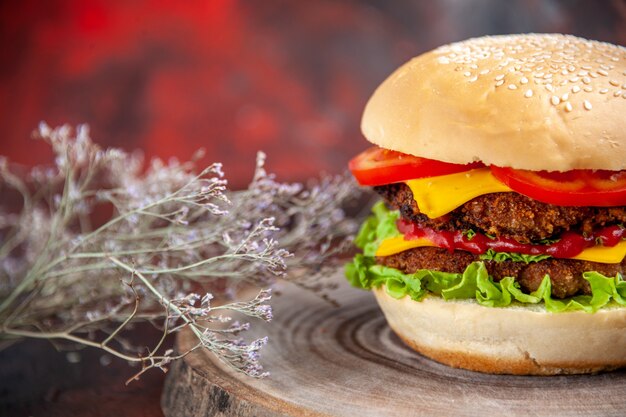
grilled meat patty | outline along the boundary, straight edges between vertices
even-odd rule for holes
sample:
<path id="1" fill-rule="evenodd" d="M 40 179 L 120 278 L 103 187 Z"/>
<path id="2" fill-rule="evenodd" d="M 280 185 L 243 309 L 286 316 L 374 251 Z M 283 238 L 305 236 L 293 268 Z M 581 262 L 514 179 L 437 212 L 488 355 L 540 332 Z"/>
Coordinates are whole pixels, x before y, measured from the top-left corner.
<path id="1" fill-rule="evenodd" d="M 506 261 L 499 262 L 491 261 L 484 261 L 489 274 L 496 282 L 505 277 L 513 277 L 527 293 L 534 291 L 538 288 L 547 273 L 550 277 L 552 288 L 552 296 L 556 298 L 564 298 L 580 294 L 591 294 L 589 283 L 581 276 L 584 271 L 596 271 L 606 276 L 613 276 L 626 270 L 626 260 L 619 264 L 607 264 L 576 260 L 552 258 L 537 262 L 529 263 Z M 479 256 L 465 251 L 455 251 L 451 253 L 442 248 L 428 247 L 423 247 L 409 250 L 389 256 L 377 258 L 377 263 L 400 270 L 405 273 L 414 273 L 418 270 L 425 269 L 447 272 L 460 273 L 472 262 L 479 260 Z"/>
<path id="2" fill-rule="evenodd" d="M 473 199 L 444 216 L 432 219 L 421 213 L 409 187 L 403 183 L 373 187 L 379 193 L 390 207 L 399 210 L 404 218 L 438 230 L 464 230 L 471 229 L 492 235 L 512 238 L 522 243 L 529 243 L 548 238 L 553 238 L 564 231 L 573 230 L 583 233 L 589 233 L 595 228 L 620 223 L 626 223 L 626 207 L 563 207 L 539 202 L 514 192 L 486 194 Z"/>
<path id="3" fill-rule="evenodd" d="M 444 216 L 432 219 L 421 213 L 409 187 L 402 183 L 373 187 L 391 208 L 399 210 L 403 218 L 437 230 L 464 230 L 471 229 L 492 235 L 512 238 L 524 244 L 557 237 L 564 231 L 573 230 L 582 233 L 589 233 L 595 228 L 626 222 L 626 207 L 564 207 L 539 202 L 514 192 L 489 194 L 476 197 Z M 619 264 L 607 264 L 567 259 L 551 259 L 530 263 L 507 261 L 483 261 L 489 273 L 496 282 L 505 277 L 513 277 L 527 293 L 537 289 L 547 273 L 551 278 L 552 294 L 555 298 L 564 298 L 579 294 L 590 294 L 589 284 L 581 275 L 586 271 L 596 271 L 609 277 L 626 271 L 626 260 Z M 377 263 L 395 268 L 405 273 L 413 273 L 420 269 L 427 269 L 448 272 L 461 273 L 471 263 L 480 259 L 479 255 L 457 250 L 451 253 L 442 248 L 424 247 L 409 250 L 389 256 L 377 258 Z"/>

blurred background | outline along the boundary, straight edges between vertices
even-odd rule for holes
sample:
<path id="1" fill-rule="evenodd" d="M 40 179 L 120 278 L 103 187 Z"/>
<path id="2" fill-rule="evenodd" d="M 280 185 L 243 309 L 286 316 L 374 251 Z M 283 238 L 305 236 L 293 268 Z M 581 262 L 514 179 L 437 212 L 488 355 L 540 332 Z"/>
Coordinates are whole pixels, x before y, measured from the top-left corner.
<path id="1" fill-rule="evenodd" d="M 203 163 L 222 161 L 233 188 L 244 187 L 252 174 L 256 150 L 268 153 L 268 167 L 283 180 L 302 180 L 321 172 L 340 173 L 351 156 L 368 145 L 359 133 L 360 114 L 372 90 L 396 67 L 416 55 L 446 43 L 481 35 L 526 32 L 561 32 L 626 45 L 626 1 L 524 0 L 445 0 L 439 1 L 327 0 L 307 1 L 261 0 L 147 1 L 24 0 L 0 2 L 0 153 L 28 166 L 50 161 L 48 147 L 29 138 L 41 119 L 51 125 L 89 123 L 93 139 L 101 145 L 143 150 L 147 156 L 189 158 L 200 146 L 208 150 Z"/>

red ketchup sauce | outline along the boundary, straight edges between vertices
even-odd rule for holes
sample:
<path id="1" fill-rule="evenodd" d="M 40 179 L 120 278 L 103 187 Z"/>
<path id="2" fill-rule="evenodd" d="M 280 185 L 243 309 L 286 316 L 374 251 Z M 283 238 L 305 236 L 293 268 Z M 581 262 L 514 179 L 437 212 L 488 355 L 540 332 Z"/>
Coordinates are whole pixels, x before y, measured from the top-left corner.
<path id="1" fill-rule="evenodd" d="M 600 242 L 603 246 L 612 247 L 618 244 L 626 235 L 626 229 L 616 225 L 599 229 L 586 236 L 570 231 L 564 232 L 557 242 L 549 244 L 524 244 L 510 238 L 503 237 L 492 239 L 481 233 L 477 233 L 471 238 L 465 237 L 461 231 L 438 231 L 430 228 L 422 227 L 414 223 L 400 219 L 397 223 L 398 230 L 403 233 L 406 240 L 412 240 L 426 237 L 436 245 L 449 251 L 462 250 L 476 254 L 485 253 L 489 248 L 497 252 L 512 252 L 531 255 L 539 255 L 546 254 L 556 258 L 570 258 L 579 254 L 586 248 L 594 246 Z"/>

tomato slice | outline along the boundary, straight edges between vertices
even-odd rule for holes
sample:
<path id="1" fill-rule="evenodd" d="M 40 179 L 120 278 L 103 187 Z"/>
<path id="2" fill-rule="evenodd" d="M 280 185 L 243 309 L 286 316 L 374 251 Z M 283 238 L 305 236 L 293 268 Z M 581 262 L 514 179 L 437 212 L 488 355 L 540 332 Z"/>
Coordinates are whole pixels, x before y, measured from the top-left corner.
<path id="1" fill-rule="evenodd" d="M 564 206 L 593 206 L 606 207 L 626 205 L 626 171 L 584 170 L 574 170 L 561 173 L 557 172 L 518 170 L 510 168 L 491 166 L 491 171 L 495 177 L 515 191 L 534 199 L 546 203 Z"/>
<path id="2" fill-rule="evenodd" d="M 360 184 L 366 186 L 383 185 L 412 179 L 436 176 L 461 172 L 484 166 L 481 162 L 464 165 L 448 163 L 415 156 L 374 146 L 364 151 L 352 159 L 349 163 L 349 169 Z"/>

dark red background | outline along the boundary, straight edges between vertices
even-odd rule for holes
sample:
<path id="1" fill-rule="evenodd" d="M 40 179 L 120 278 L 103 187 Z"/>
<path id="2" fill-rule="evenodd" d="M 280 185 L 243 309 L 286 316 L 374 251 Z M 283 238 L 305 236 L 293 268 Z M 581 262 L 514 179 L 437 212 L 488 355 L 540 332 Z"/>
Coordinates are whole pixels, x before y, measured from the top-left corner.
<path id="1" fill-rule="evenodd" d="M 45 146 L 28 138 L 40 119 L 52 124 L 89 122 L 94 139 L 104 145 L 143 149 L 150 156 L 189 158 L 197 147 L 207 148 L 206 162 L 222 160 L 233 186 L 243 186 L 251 175 L 255 152 L 261 148 L 269 154 L 269 167 L 284 179 L 304 179 L 321 171 L 340 172 L 351 155 L 366 146 L 358 132 L 361 110 L 374 88 L 396 67 L 413 56 L 444 43 L 487 34 L 526 32 L 566 32 L 621 44 L 626 42 L 626 3 L 622 1 L 511 1 L 487 0 L 465 1 L 282 1 L 278 0 L 146 1 L 25 0 L 2 3 L 0 13 L 0 152 L 19 162 L 34 164 L 50 160 Z"/>
<path id="2" fill-rule="evenodd" d="M 90 123 L 94 140 L 104 145 L 143 150 L 150 156 L 189 158 L 199 146 L 208 150 L 205 162 L 222 161 L 233 187 L 244 186 L 252 173 L 255 151 L 262 149 L 269 154 L 268 166 L 284 180 L 302 180 L 323 171 L 341 172 L 350 156 L 367 146 L 359 131 L 360 112 L 373 89 L 395 68 L 413 56 L 445 43 L 488 34 L 531 32 L 563 32 L 626 45 L 626 1 L 527 0 L 357 1 L 318 0 L 314 1 L 261 0 L 151 1 L 20 0 L 0 2 L 0 153 L 27 165 L 49 161 L 48 148 L 28 138 L 41 119 L 52 125 Z M 0 415 L 118 416 L 160 416 L 158 402 L 163 376 L 156 371 L 126 389 L 122 382 L 135 371 L 118 360 L 106 367 L 99 365 L 100 351 L 85 349 L 80 363 L 69 364 L 44 341 L 24 343 L 0 353 Z"/>

